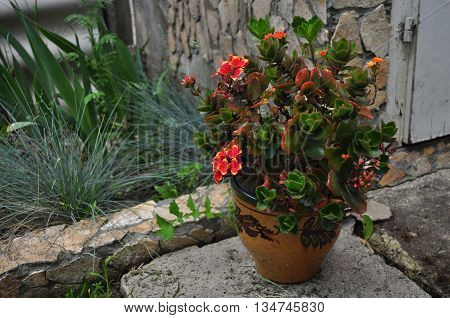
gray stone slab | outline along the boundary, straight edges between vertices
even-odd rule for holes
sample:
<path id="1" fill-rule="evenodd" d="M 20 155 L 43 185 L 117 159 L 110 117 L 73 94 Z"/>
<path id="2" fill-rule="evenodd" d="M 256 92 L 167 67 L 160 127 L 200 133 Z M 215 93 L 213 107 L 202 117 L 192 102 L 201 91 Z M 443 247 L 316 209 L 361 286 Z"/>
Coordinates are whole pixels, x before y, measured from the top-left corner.
<path id="1" fill-rule="evenodd" d="M 405 272 L 410 272 L 415 281 L 419 281 L 431 295 L 442 297 L 450 297 L 450 273 L 449 269 L 450 257 L 450 169 L 444 169 L 401 184 L 394 187 L 380 189 L 369 193 L 370 198 L 389 207 L 393 217 L 389 220 L 376 225 L 376 232 L 381 235 L 374 235 L 369 242 L 376 251 Z M 403 257 L 398 251 L 397 244 L 409 255 L 409 260 Z M 415 267 L 417 262 L 422 270 L 418 273 L 410 270 Z"/>
<path id="2" fill-rule="evenodd" d="M 302 284 L 286 285 L 275 284 L 263 278 L 256 273 L 253 261 L 240 240 L 236 237 L 200 248 L 192 247 L 168 254 L 156 259 L 147 265 L 123 276 L 121 283 L 121 291 L 130 297 L 193 297 L 197 298 L 218 297 L 428 297 L 430 296 L 397 269 L 386 265 L 382 258 L 373 253 L 361 239 L 343 231 L 334 248 L 330 253 L 324 263 L 321 271 L 311 280 Z"/>

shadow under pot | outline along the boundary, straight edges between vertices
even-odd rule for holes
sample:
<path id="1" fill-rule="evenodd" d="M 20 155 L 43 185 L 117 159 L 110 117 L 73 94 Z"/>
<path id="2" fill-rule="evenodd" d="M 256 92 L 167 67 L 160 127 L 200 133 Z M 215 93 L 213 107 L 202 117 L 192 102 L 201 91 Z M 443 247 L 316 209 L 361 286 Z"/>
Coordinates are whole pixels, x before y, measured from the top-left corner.
<path id="1" fill-rule="evenodd" d="M 319 271 L 322 261 L 334 245 L 340 233 L 341 228 L 338 224 L 333 230 L 323 230 L 318 213 L 303 213 L 297 225 L 299 230 L 299 234 L 283 233 L 279 232 L 277 216 L 282 215 L 288 215 L 288 212 L 280 211 L 263 212 L 256 208 L 256 198 L 250 191 L 248 185 L 239 182 L 237 178 L 233 177 L 230 182 L 233 196 L 236 206 L 236 217 L 238 228 L 238 234 L 243 243 L 254 259 L 257 272 L 267 279 L 279 283 L 299 283 L 309 280 Z"/>

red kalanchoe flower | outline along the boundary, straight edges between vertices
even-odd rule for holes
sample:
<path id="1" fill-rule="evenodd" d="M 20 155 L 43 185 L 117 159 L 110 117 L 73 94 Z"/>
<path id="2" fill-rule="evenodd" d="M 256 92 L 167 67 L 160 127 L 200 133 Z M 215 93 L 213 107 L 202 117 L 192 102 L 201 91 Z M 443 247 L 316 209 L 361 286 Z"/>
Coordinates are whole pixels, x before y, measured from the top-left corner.
<path id="1" fill-rule="evenodd" d="M 193 76 L 188 75 L 184 76 L 180 82 L 183 87 L 187 88 L 194 87 L 194 86 L 196 82 L 196 78 Z"/>
<path id="2" fill-rule="evenodd" d="M 216 168 L 218 172 L 219 171 L 222 175 L 226 175 L 228 173 L 229 161 L 225 158 L 219 163 L 218 164 Z"/>
<path id="3" fill-rule="evenodd" d="M 239 147 L 238 145 L 232 145 L 231 148 L 230 148 L 226 151 L 226 155 L 231 159 L 236 158 L 242 153 L 242 151 Z"/>
<path id="4" fill-rule="evenodd" d="M 325 57 L 327 53 L 327 50 L 322 50 L 322 52 L 321 50 L 319 54 L 323 57 Z"/>
<path id="5" fill-rule="evenodd" d="M 218 171 L 215 171 L 214 174 L 214 179 L 216 183 L 219 183 L 223 178 L 222 174 Z"/>
<path id="6" fill-rule="evenodd" d="M 341 157 L 341 158 L 345 160 L 351 157 L 349 156 L 351 155 L 346 154 L 342 154 Z"/>
<path id="7" fill-rule="evenodd" d="M 280 40 L 286 37 L 286 33 L 282 31 L 277 31 L 277 32 L 266 34 L 263 39 L 264 40 L 268 40 L 270 38 L 274 38 Z"/>
<path id="8" fill-rule="evenodd" d="M 242 168 L 242 164 L 235 158 L 234 157 L 231 161 L 230 165 L 229 163 L 229 168 L 231 172 L 232 175 L 236 175 Z"/>
<path id="9" fill-rule="evenodd" d="M 229 77 L 234 80 L 235 80 L 242 74 L 244 69 L 248 64 L 248 60 L 244 58 L 237 56 L 230 55 L 228 61 L 225 61 L 221 63 L 221 65 L 217 71 L 212 75 L 215 76 L 219 75 L 225 80 L 228 76 Z"/>

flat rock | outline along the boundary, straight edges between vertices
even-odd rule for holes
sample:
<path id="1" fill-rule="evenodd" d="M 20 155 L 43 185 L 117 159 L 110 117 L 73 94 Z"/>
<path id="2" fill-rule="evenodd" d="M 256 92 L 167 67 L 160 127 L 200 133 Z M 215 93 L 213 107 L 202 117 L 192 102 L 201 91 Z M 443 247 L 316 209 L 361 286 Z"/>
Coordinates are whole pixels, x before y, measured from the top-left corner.
<path id="1" fill-rule="evenodd" d="M 357 19 L 358 15 L 353 10 L 349 12 L 344 12 L 340 15 L 336 29 L 333 35 L 332 40 L 336 41 L 344 38 L 355 43 L 356 43 L 356 52 L 361 55 L 362 49 L 361 40 L 359 34 L 359 28 Z"/>
<path id="2" fill-rule="evenodd" d="M 331 6 L 336 9 L 340 9 L 352 7 L 364 8 L 368 8 L 373 7 L 385 1 L 386 0 L 332 0 Z"/>
<path id="3" fill-rule="evenodd" d="M 362 19 L 361 26 L 361 37 L 367 50 L 371 51 L 376 55 L 380 57 L 385 57 L 388 53 L 389 45 L 389 41 L 391 33 L 391 28 L 386 16 L 385 6 L 382 4 L 375 9 L 371 12 L 367 13 Z"/>
<path id="4" fill-rule="evenodd" d="M 420 282 L 432 296 L 450 297 L 450 274 L 449 270 L 450 258 L 450 212 L 449 196 L 450 190 L 450 169 L 444 169 L 401 184 L 393 187 L 379 189 L 368 193 L 371 198 L 389 207 L 393 215 L 392 219 L 376 225 L 376 230 L 380 235 L 374 235 L 370 242 L 378 253 L 403 270 L 412 273 L 415 280 Z M 422 269 L 417 276 L 409 267 L 415 268 L 414 262 L 418 263 Z M 398 251 L 398 245 L 409 255 L 410 260 L 405 259 Z"/>
<path id="5" fill-rule="evenodd" d="M 390 219 L 392 217 L 392 213 L 390 209 L 387 205 L 381 203 L 374 200 L 368 200 L 367 209 L 366 213 L 370 216 L 373 221 L 382 221 Z"/>
<path id="6" fill-rule="evenodd" d="M 282 285 L 270 282 L 256 273 L 254 263 L 249 254 L 237 237 L 225 240 L 215 244 L 208 245 L 202 248 L 190 247 L 173 253 L 167 254 L 157 259 L 137 270 L 132 271 L 124 276 L 121 281 L 121 289 L 124 294 L 130 297 L 193 297 L 197 298 L 218 297 L 428 297 L 430 296 L 397 269 L 387 265 L 382 259 L 367 248 L 364 241 L 342 230 L 339 240 L 322 265 L 322 270 L 311 280 L 302 284 Z"/>

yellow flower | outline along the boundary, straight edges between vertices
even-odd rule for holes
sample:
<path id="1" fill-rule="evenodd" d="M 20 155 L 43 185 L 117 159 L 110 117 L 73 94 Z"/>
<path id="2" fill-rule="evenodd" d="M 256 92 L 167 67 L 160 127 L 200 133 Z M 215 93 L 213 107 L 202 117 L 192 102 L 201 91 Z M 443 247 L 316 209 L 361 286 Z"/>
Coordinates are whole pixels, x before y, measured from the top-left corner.
<path id="1" fill-rule="evenodd" d="M 371 68 L 375 66 L 376 64 L 376 63 L 372 61 L 368 61 L 370 62 L 366 62 L 368 63 L 366 64 L 368 68 Z"/>

